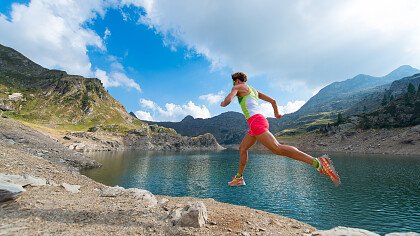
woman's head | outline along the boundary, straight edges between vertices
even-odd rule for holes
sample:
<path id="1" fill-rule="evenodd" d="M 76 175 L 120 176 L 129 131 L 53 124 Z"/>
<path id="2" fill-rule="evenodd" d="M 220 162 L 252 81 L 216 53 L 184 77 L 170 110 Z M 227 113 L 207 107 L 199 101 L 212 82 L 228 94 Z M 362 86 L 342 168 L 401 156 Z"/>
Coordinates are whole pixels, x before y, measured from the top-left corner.
<path id="1" fill-rule="evenodd" d="M 237 73 L 233 73 L 231 76 L 233 81 L 239 80 L 243 82 L 246 82 L 247 80 L 247 75 L 245 73 L 241 72 L 235 72 Z"/>

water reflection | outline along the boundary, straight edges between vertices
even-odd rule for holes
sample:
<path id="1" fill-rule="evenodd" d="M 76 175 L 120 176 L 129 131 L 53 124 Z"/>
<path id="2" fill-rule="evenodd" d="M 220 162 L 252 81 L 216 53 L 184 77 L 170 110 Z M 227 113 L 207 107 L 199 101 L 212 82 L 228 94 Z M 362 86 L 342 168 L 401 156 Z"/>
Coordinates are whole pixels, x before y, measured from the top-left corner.
<path id="1" fill-rule="evenodd" d="M 127 188 L 132 187 L 144 188 L 156 194 L 178 196 L 211 197 L 223 202 L 247 206 L 287 216 L 313 225 L 318 228 L 323 229 L 341 226 L 364 228 L 382 234 L 394 231 L 420 231 L 420 157 L 335 154 L 333 160 L 342 178 L 342 186 L 336 189 L 329 180 L 308 166 L 299 162 L 265 153 L 252 152 L 245 173 L 247 187 L 231 188 L 226 184 L 236 172 L 239 158 L 237 152 L 224 151 L 203 153 L 128 152 L 97 154 L 94 158 L 103 164 L 102 168 L 88 171 L 84 174 L 109 186 L 119 185 Z"/>

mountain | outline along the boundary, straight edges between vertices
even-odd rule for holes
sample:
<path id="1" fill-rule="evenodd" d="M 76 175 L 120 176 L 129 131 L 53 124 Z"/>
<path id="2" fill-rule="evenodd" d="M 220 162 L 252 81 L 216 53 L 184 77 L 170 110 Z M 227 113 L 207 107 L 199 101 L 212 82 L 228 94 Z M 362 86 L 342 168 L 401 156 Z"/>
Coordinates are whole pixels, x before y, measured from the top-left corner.
<path id="1" fill-rule="evenodd" d="M 302 115 L 323 112 L 340 111 L 348 109 L 355 103 L 360 101 L 363 97 L 372 92 L 379 89 L 380 86 L 389 84 L 396 80 L 413 75 L 420 72 L 419 70 L 407 65 L 405 65 L 396 69 L 387 75 L 382 77 L 375 77 L 361 74 L 347 80 L 339 82 L 335 82 L 323 88 L 297 111 L 296 114 Z"/>
<path id="2" fill-rule="evenodd" d="M 178 122 L 159 122 L 143 121 L 152 124 L 156 124 L 165 127 L 174 129 L 178 133 L 182 135 L 190 136 L 194 136 L 201 135 L 207 133 L 213 134 L 218 142 L 223 145 L 236 144 L 241 142 L 248 128 L 246 121 L 243 114 L 236 112 L 226 112 L 211 118 L 204 119 L 200 118 L 195 119 L 191 116 L 186 116 L 182 121 Z"/>
<path id="3" fill-rule="evenodd" d="M 395 97 L 405 93 L 410 82 L 418 86 L 417 80 L 418 74 L 411 76 L 420 71 L 409 66 L 402 66 L 383 77 L 375 77 L 367 75 L 359 75 L 351 79 L 345 81 L 332 83 L 321 90 L 318 94 L 313 97 L 298 111 L 294 113 L 285 115 L 280 119 L 268 118 L 270 125 L 270 130 L 273 134 L 282 135 L 295 135 L 318 130 L 326 125 L 336 122 L 338 113 L 343 113 L 346 117 L 364 112 L 372 112 L 380 108 L 382 100 L 386 91 L 392 91 Z M 187 116 L 180 122 L 154 122 L 144 121 L 150 124 L 155 124 L 166 127 L 172 128 L 182 135 L 192 136 L 207 133 L 213 134 L 219 143 L 226 145 L 233 144 L 239 144 L 248 129 L 244 116 L 240 113 L 234 112 L 226 112 L 214 117 L 206 119 L 195 119 L 191 116 Z"/>
<path id="4" fill-rule="evenodd" d="M 212 134 L 206 134 L 195 137 L 185 137 L 178 134 L 175 130 L 145 123 L 136 118 L 133 114 L 129 114 L 122 105 L 105 90 L 100 80 L 93 78 L 85 78 L 81 76 L 67 74 L 65 71 L 47 69 L 33 62 L 20 53 L 13 49 L 0 45 L 0 113 L 2 117 L 9 117 L 42 127 L 44 131 L 48 132 L 64 145 L 72 149 L 81 151 L 133 149 L 148 150 L 216 150 L 222 149 Z M 64 130 L 65 136 L 61 135 Z"/>
<path id="5" fill-rule="evenodd" d="M 363 103 L 357 104 L 353 107 L 360 108 L 361 106 L 372 105 L 377 108 L 368 112 L 357 113 L 357 116 L 361 118 L 359 125 L 362 128 L 379 128 L 402 127 L 412 126 L 420 124 L 420 73 L 393 82 L 386 90 L 379 94 L 374 94 L 377 96 L 371 96 L 365 99 Z"/>
<path id="6" fill-rule="evenodd" d="M 138 127 L 142 123 L 127 113 L 124 107 L 105 90 L 100 80 L 93 78 L 85 78 L 81 76 L 67 74 L 65 71 L 47 69 L 33 62 L 20 53 L 11 48 L 0 45 L 0 104 L 12 111 L 9 115 L 15 118 L 58 128 L 86 129 L 93 126 L 103 126 L 104 128 L 119 129 L 125 130 Z"/>

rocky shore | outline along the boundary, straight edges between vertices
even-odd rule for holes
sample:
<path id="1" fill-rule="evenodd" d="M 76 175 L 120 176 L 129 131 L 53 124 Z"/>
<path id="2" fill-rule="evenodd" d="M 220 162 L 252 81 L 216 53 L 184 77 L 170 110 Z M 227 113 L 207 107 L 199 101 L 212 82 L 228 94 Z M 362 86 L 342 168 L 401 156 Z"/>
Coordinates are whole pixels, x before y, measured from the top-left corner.
<path id="1" fill-rule="evenodd" d="M 203 199 L 183 197 L 156 196 L 146 190 L 106 186 L 81 175 L 78 169 L 99 167 L 99 164 L 81 154 L 62 145 L 58 141 L 10 119 L 0 118 L 0 186 L 18 186 L 15 199 L 0 203 L 0 235 L 102 235 L 106 234 L 121 235 L 308 235 L 377 235 L 371 232 L 359 229 L 337 228 L 327 231 L 317 231 L 314 227 L 292 219 L 254 209 L 217 202 L 212 199 Z M 4 197 L 4 188 L 0 195 Z M 406 235 L 419 235 L 417 234 L 402 234 Z"/>
<path id="2" fill-rule="evenodd" d="M 211 199 L 181 198 L 162 196 L 156 196 L 145 190 L 109 187 L 96 182 L 80 174 L 78 170 L 82 168 L 92 168 L 100 165 L 79 153 L 69 149 L 43 134 L 12 120 L 0 118 L 0 181 L 12 184 L 14 180 L 19 179 L 16 184 L 21 184 L 25 191 L 15 200 L 0 203 L 0 235 L 33 235 L 48 234 L 71 235 L 102 235 L 106 234 L 125 235 L 129 234 L 148 235 L 295 235 L 308 234 L 315 231 L 314 227 L 300 222 L 273 214 L 240 206 L 236 206 L 218 202 Z"/>
<path id="3" fill-rule="evenodd" d="M 420 125 L 404 128 L 380 129 L 361 130 L 347 129 L 344 127 L 340 127 L 328 131 L 324 133 L 314 133 L 292 138 L 287 138 L 277 137 L 281 143 L 295 146 L 304 151 L 315 151 L 327 153 L 332 152 L 358 153 L 377 154 L 417 155 L 420 155 Z"/>

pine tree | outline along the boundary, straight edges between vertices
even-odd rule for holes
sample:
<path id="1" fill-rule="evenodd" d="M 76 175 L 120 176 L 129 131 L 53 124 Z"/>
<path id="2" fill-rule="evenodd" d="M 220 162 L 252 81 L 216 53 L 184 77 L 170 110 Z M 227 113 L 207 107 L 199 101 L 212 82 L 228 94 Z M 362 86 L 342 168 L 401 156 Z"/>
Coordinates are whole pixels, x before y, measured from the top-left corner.
<path id="1" fill-rule="evenodd" d="M 420 98 L 420 83 L 418 86 L 417 93 L 417 97 Z"/>
<path id="2" fill-rule="evenodd" d="M 414 84 L 413 84 L 410 82 L 408 86 L 407 91 L 410 95 L 414 95 L 416 92 L 416 90 Z"/>
<path id="3" fill-rule="evenodd" d="M 337 120 L 336 124 L 338 125 L 344 123 L 344 121 L 343 117 L 341 113 L 338 113 Z"/>
<path id="4" fill-rule="evenodd" d="M 381 103 L 382 106 L 386 106 L 388 103 L 388 99 L 387 92 L 385 92 Z"/>

